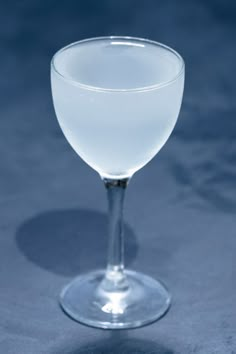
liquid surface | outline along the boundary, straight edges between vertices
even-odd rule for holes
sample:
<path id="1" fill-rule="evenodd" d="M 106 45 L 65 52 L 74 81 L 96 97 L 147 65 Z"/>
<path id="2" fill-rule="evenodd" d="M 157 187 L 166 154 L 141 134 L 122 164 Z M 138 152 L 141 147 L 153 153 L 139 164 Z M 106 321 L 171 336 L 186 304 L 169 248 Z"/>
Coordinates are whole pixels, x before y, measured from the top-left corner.
<path id="1" fill-rule="evenodd" d="M 54 65 L 60 73 L 52 72 L 52 87 L 55 110 L 63 132 L 74 149 L 87 163 L 101 174 L 108 177 L 122 177 L 130 175 L 143 166 L 157 153 L 167 140 L 176 122 L 181 104 L 183 89 L 183 75 L 168 85 L 167 83 L 177 76 L 180 70 L 181 62 L 178 56 L 165 48 L 139 41 L 128 41 L 105 39 L 72 46 L 59 53 L 54 60 Z M 144 89 L 154 85 L 164 85 L 151 90 Z M 105 89 L 99 91 L 95 88 Z M 105 91 L 109 89 L 118 91 Z"/>
<path id="2" fill-rule="evenodd" d="M 162 48 L 152 44 L 145 44 L 138 42 L 133 42 L 116 40 L 108 42 L 105 40 L 100 40 L 96 43 L 86 42 L 67 50 L 63 51 L 56 59 L 55 64 L 63 75 L 79 83 L 100 88 L 111 89 L 131 89 L 140 88 L 163 83 L 172 79 L 178 74 L 180 64 L 176 57 L 170 52 Z"/>

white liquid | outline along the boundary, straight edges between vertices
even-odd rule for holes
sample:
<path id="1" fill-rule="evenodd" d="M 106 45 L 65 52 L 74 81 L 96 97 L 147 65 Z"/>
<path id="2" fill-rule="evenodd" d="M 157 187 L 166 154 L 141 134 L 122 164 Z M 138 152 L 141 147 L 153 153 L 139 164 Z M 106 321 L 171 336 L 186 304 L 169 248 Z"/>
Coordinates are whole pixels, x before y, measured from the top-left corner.
<path id="1" fill-rule="evenodd" d="M 72 46 L 59 53 L 54 59 L 54 65 L 61 74 L 74 81 L 67 80 L 52 70 L 52 88 L 54 104 L 59 123 L 68 141 L 81 158 L 102 175 L 113 178 L 129 176 L 142 167 L 153 158 L 165 143 L 174 128 L 179 112 L 183 94 L 184 74 L 169 84 L 146 91 L 145 87 L 170 81 L 179 73 L 181 64 L 179 57 L 170 51 L 149 43 L 106 39 L 95 42 L 86 42 L 82 44 Z M 112 91 L 102 91 L 94 88 L 114 89 Z M 144 88 L 140 91 L 129 90 Z"/>

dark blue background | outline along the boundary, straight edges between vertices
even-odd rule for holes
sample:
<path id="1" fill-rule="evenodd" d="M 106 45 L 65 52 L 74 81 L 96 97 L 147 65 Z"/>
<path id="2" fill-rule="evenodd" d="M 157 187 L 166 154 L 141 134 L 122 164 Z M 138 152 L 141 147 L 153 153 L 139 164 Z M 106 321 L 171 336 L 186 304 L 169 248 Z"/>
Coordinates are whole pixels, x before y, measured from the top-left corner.
<path id="1" fill-rule="evenodd" d="M 235 145 L 236 125 L 235 74 L 236 52 L 236 1 L 177 0 L 81 1 L 53 1 L 31 0 L 2 2 L 0 6 L 0 169 L 0 354 L 111 354 L 236 354 L 236 297 L 235 268 L 236 237 L 235 233 L 236 187 L 236 149 Z M 104 265 L 106 257 L 106 198 L 103 186 L 97 174 L 78 158 L 64 138 L 58 126 L 52 106 L 49 79 L 49 61 L 56 50 L 73 41 L 88 37 L 114 34 L 146 37 L 172 46 L 182 54 L 186 62 L 186 86 L 183 105 L 177 126 L 169 141 L 154 160 L 135 175 L 129 186 L 126 202 L 126 245 L 127 265 L 161 279 L 167 283 L 173 295 L 173 305 L 169 313 L 160 321 L 141 329 L 117 332 L 98 330 L 83 326 L 66 317 L 58 306 L 57 297 L 62 287 L 75 275 Z"/>

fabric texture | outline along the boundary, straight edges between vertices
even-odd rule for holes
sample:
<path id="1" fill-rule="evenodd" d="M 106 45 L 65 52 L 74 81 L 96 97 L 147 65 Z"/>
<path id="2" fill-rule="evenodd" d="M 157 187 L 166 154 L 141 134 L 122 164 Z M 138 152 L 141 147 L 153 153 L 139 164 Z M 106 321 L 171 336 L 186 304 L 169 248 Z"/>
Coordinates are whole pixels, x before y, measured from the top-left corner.
<path id="1" fill-rule="evenodd" d="M 0 90 L 1 103 L 0 108 L 0 152 L 1 156 L 0 193 L 0 354 L 214 354 L 236 354 L 236 284 L 235 280 L 236 258 L 235 212 L 236 208 L 236 153 L 235 140 L 236 130 L 235 71 L 236 1 L 171 0 L 87 1 L 54 1 L 25 0 L 0 2 L 1 69 Z M 68 43 L 85 38 L 112 34 L 145 37 L 167 44 L 181 53 L 186 63 L 186 83 L 182 109 L 174 132 L 164 147 L 156 157 L 133 177 L 127 192 L 125 208 L 126 266 L 138 270 L 165 281 L 173 296 L 172 306 L 166 317 L 151 325 L 136 330 L 106 331 L 87 327 L 74 322 L 63 313 L 58 304 L 58 296 L 62 288 L 76 275 L 105 265 L 107 244 L 106 227 L 106 194 L 99 176 L 80 159 L 70 147 L 59 128 L 52 105 L 50 86 L 50 59 L 57 50 Z"/>

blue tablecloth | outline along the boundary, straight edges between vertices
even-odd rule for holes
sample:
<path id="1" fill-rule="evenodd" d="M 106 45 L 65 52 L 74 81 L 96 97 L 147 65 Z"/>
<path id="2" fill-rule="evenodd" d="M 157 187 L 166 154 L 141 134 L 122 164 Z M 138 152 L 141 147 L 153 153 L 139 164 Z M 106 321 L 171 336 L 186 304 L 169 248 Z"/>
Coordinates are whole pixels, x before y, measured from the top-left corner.
<path id="1" fill-rule="evenodd" d="M 0 162 L 0 354 L 154 354 L 234 354 L 236 350 L 236 259 L 236 222 L 235 218 L 236 202 L 236 154 L 235 139 L 236 133 L 235 68 L 236 8 L 235 1 L 164 0 L 94 1 L 52 1 L 27 0 L 2 2 L 0 6 L 0 103 Z M 183 105 L 175 131 L 161 152 L 144 168 L 133 177 L 127 193 L 125 212 L 126 250 L 126 266 L 163 280 L 172 292 L 173 302 L 171 309 L 162 320 L 140 329 L 124 331 L 106 331 L 83 326 L 68 318 L 58 306 L 58 293 L 76 275 L 105 265 L 106 257 L 106 197 L 103 185 L 98 175 L 77 157 L 63 136 L 57 123 L 51 100 L 49 77 L 50 60 L 55 51 L 66 44 L 83 38 L 111 34 L 145 37 L 165 43 L 177 49 L 186 60 L 186 86 Z"/>

